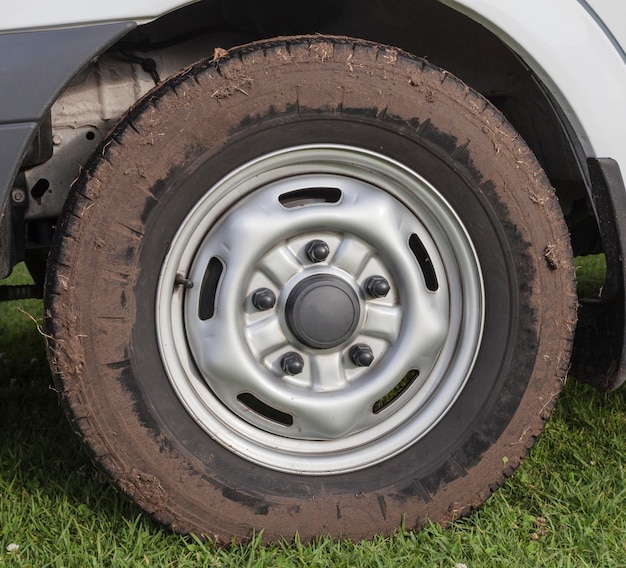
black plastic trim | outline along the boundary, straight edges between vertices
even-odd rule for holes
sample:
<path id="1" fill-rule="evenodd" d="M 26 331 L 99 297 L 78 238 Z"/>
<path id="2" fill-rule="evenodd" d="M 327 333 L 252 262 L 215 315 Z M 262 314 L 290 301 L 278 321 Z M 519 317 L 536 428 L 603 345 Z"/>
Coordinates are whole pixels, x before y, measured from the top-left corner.
<path id="1" fill-rule="evenodd" d="M 590 196 L 593 202 L 600 232 L 607 265 L 606 279 L 599 299 L 585 299 L 580 301 L 571 372 L 576 377 L 603 390 L 613 390 L 626 382 L 626 303 L 625 299 L 626 267 L 624 260 L 626 249 L 626 189 L 619 165 L 615 160 L 608 158 L 593 158 L 587 160 L 591 182 Z"/>
<path id="2" fill-rule="evenodd" d="M 0 254 L 0 279 L 9 275 L 14 264 L 18 261 L 13 240 L 13 217 L 11 209 L 10 193 L 19 165 L 27 151 L 29 142 L 36 132 L 38 125 L 34 122 L 14 125 L 0 125 Z"/>
<path id="3" fill-rule="evenodd" d="M 0 34 L 0 99 L 3 103 L 0 107 L 0 124 L 30 122 L 39 122 L 68 81 L 85 65 L 115 41 L 125 35 L 137 25 L 133 22 L 123 22 L 69 28 Z"/>
<path id="4" fill-rule="evenodd" d="M 0 34 L 0 153 L 0 233 L 3 237 L 0 243 L 0 278 L 9 274 L 12 267 L 12 241 L 4 225 L 10 222 L 10 216 L 8 211 L 10 191 L 19 168 L 26 155 L 40 123 L 46 118 L 49 109 L 68 82 L 74 76 L 95 57 L 137 26 L 134 21 L 123 21 L 114 23 L 76 27 Z"/>

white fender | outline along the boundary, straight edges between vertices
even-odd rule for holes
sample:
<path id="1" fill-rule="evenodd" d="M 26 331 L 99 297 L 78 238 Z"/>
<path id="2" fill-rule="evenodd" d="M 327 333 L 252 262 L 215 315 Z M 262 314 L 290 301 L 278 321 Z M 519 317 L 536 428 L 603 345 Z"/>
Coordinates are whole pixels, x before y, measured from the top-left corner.
<path id="1" fill-rule="evenodd" d="M 26 30 L 111 22 L 128 20 L 142 24 L 183 6 L 199 1 L 197 0 L 61 0 L 3 0 L 0 7 L 0 32 Z"/>
<path id="2" fill-rule="evenodd" d="M 626 57 L 616 38 L 626 37 L 626 18 L 604 24 L 599 15 L 614 17 L 624 12 L 624 7 L 612 6 L 604 0 L 583 1 L 571 0 L 525 0 L 521 2 L 504 2 L 500 0 L 440 0 L 445 4 L 467 15 L 490 30 L 514 50 L 538 76 L 550 91 L 570 121 L 588 157 L 611 157 L 620 164 L 622 172 L 626 172 L 626 144 L 623 140 L 626 129 Z M 612 26 L 615 33 L 609 32 Z"/>

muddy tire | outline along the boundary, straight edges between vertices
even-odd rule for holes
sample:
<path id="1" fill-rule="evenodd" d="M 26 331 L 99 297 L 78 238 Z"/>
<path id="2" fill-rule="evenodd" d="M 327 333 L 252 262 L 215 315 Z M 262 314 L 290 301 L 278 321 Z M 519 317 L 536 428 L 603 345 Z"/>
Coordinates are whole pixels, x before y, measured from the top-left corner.
<path id="1" fill-rule="evenodd" d="M 203 62 L 166 83 L 134 107 L 105 142 L 74 188 L 60 224 L 49 266 L 46 302 L 50 360 L 71 421 L 97 463 L 116 486 L 155 519 L 182 533 L 191 532 L 224 541 L 242 540 L 263 529 L 266 540 L 327 534 L 359 539 L 433 521 L 445 523 L 477 507 L 512 473 L 541 431 L 560 390 L 569 359 L 575 316 L 572 257 L 567 232 L 555 195 L 530 150 L 496 109 L 452 75 L 400 51 L 360 41 L 314 37 L 278 40 L 237 48 L 218 60 Z"/>

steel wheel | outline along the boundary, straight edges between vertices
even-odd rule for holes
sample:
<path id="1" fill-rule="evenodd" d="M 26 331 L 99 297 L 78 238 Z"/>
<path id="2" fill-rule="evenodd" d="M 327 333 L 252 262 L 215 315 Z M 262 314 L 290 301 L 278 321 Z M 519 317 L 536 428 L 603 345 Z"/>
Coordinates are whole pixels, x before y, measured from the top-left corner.
<path id="1" fill-rule="evenodd" d="M 385 157 L 353 147 L 313 146 L 287 149 L 250 162 L 211 188 L 182 224 L 164 264 L 157 305 L 161 351 L 174 387 L 185 406 L 207 433 L 238 454 L 264 466 L 285 471 L 320 474 L 348 472 L 382 462 L 420 439 L 442 418 L 463 388 L 475 359 L 483 321 L 483 293 L 478 260 L 463 225 L 435 188 L 414 172 Z"/>

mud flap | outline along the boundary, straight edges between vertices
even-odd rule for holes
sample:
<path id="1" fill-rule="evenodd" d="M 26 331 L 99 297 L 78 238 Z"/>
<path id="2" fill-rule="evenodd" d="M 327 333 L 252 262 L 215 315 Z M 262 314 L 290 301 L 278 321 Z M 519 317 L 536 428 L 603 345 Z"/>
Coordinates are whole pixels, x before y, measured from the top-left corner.
<path id="1" fill-rule="evenodd" d="M 626 190 L 619 166 L 615 160 L 608 158 L 588 159 L 588 164 L 591 181 L 591 196 L 599 226 L 607 267 L 606 279 L 599 299 L 584 299 L 580 301 L 571 370 L 572 375 L 599 389 L 607 391 L 615 389 L 626 381 L 626 312 L 625 289 L 626 277 L 624 259 L 626 248 Z"/>

